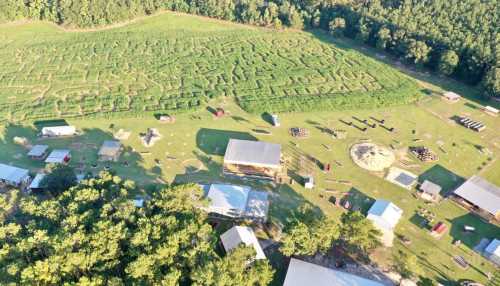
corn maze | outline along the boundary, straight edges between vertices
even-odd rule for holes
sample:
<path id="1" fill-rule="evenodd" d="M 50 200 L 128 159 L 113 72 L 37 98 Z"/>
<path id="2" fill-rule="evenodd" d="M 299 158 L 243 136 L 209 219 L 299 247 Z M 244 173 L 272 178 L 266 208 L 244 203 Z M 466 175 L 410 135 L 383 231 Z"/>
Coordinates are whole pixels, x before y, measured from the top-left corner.
<path id="1" fill-rule="evenodd" d="M 304 33 L 280 32 L 244 29 L 224 32 L 197 32 L 178 30 L 157 32 L 130 28 L 84 33 L 59 32 L 38 34 L 0 33 L 0 119 L 13 121 L 90 116 L 136 116 L 158 112 L 177 112 L 195 110 L 210 98 L 223 96 L 235 98 L 241 107 L 250 112 L 279 112 L 371 107 L 407 103 L 413 101 L 417 92 L 414 82 L 393 69 L 353 51 L 343 50 Z"/>

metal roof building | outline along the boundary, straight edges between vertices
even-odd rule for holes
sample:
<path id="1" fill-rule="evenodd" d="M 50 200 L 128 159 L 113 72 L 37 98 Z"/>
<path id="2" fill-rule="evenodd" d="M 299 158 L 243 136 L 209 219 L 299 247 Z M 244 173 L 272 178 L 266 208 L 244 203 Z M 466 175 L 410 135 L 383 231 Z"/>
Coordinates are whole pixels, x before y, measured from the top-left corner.
<path id="1" fill-rule="evenodd" d="M 491 241 L 485 249 L 484 252 L 486 257 L 499 266 L 500 266 L 500 241 L 499 239 L 495 239 Z"/>
<path id="2" fill-rule="evenodd" d="M 454 194 L 475 205 L 481 209 L 496 217 L 500 217 L 500 188 L 496 186 L 484 179 L 478 176 L 473 176 L 467 180 L 467 181 L 454 191 Z"/>
<path id="3" fill-rule="evenodd" d="M 367 218 L 373 221 L 375 225 L 385 229 L 393 230 L 397 224 L 403 213 L 401 209 L 391 202 L 384 200 L 377 200 L 371 207 L 368 212 Z"/>
<path id="4" fill-rule="evenodd" d="M 245 226 L 233 226 L 233 227 L 221 235 L 221 241 L 223 245 L 226 252 L 229 252 L 240 245 L 240 244 L 244 244 L 246 246 L 252 246 L 256 253 L 255 259 L 266 259 L 266 256 L 259 243 L 252 228 Z"/>
<path id="5" fill-rule="evenodd" d="M 118 141 L 110 140 L 106 140 L 108 141 L 104 141 L 98 153 L 98 156 L 99 154 L 101 160 L 114 160 L 114 161 L 118 160 L 118 158 L 121 152 L 121 143 Z"/>
<path id="6" fill-rule="evenodd" d="M 349 273 L 339 271 L 318 265 L 293 258 L 291 258 L 283 286 L 384 286 L 381 283 L 354 275 Z"/>
<path id="7" fill-rule="evenodd" d="M 61 163 L 65 163 L 69 161 L 70 157 L 70 150 L 66 149 L 54 149 L 48 156 L 45 161 L 47 163 L 54 163 L 58 164 Z"/>
<path id="8" fill-rule="evenodd" d="M 35 190 L 43 188 L 40 184 L 43 179 L 45 176 L 45 174 L 39 173 L 38 173 L 31 182 L 28 188 L 31 190 Z"/>
<path id="9" fill-rule="evenodd" d="M 31 149 L 27 154 L 28 156 L 33 157 L 39 157 L 44 156 L 47 151 L 49 147 L 48 145 L 34 145 Z"/>
<path id="10" fill-rule="evenodd" d="M 16 186 L 18 186 L 29 178 L 29 170 L 16 167 L 0 163 L 0 181 L 1 181 L 9 185 Z"/>
<path id="11" fill-rule="evenodd" d="M 245 218 L 266 219 L 269 205 L 267 192 L 256 191 L 246 186 L 241 186 L 222 184 L 212 184 L 209 188 L 206 196 L 210 201 L 208 209 L 209 212 L 215 213 L 231 217 L 240 218 Z"/>
<path id="12" fill-rule="evenodd" d="M 419 188 L 422 192 L 421 198 L 428 200 L 437 200 L 439 197 L 440 193 L 442 189 L 441 186 L 438 185 L 428 180 L 425 180 L 420 186 Z"/>
<path id="13" fill-rule="evenodd" d="M 277 144 L 264 142 L 243 140 L 234 139 L 230 139 L 226 151 L 224 158 L 224 163 L 230 164 L 245 165 L 272 168 L 280 168 L 281 150 L 281 145 Z"/>

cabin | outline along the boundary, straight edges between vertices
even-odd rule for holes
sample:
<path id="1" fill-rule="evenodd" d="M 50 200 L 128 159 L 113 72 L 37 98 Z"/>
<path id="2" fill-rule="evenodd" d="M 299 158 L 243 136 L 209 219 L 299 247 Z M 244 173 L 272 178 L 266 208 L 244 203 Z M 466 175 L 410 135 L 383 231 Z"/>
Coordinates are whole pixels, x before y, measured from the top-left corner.
<path id="1" fill-rule="evenodd" d="M 435 202 L 439 201 L 440 197 L 440 193 L 442 189 L 441 186 L 438 185 L 428 180 L 425 180 L 419 187 L 420 193 L 420 197 L 425 200 Z"/>
<path id="2" fill-rule="evenodd" d="M 66 164 L 70 161 L 71 157 L 70 150 L 66 149 L 54 149 L 48 156 L 45 161 L 45 163 L 62 164 Z"/>
<path id="3" fill-rule="evenodd" d="M 41 136 L 44 137 L 62 137 L 73 136 L 77 134 L 76 129 L 74 126 L 69 126 L 65 125 L 63 126 L 62 126 L 43 127 L 41 131 Z"/>
<path id="4" fill-rule="evenodd" d="M 122 150 L 122 146 L 120 142 L 118 141 L 108 140 L 110 141 L 104 141 L 98 153 L 99 159 L 101 161 L 112 161 L 116 162 L 119 158 Z"/>
<path id="5" fill-rule="evenodd" d="M 28 183 L 30 179 L 29 170 L 16 167 L 0 163 L 0 187 L 2 186 L 20 187 L 23 185 Z"/>
<path id="6" fill-rule="evenodd" d="M 245 245 L 254 249 L 256 254 L 255 259 L 266 259 L 266 256 L 254 232 L 251 227 L 245 226 L 234 226 L 220 236 L 222 245 L 227 253 L 231 251 L 241 245 Z"/>
<path id="7" fill-rule="evenodd" d="M 34 160 L 43 160 L 47 157 L 48 153 L 48 150 L 49 146 L 47 145 L 34 145 L 27 154 L 28 157 Z"/>
<path id="8" fill-rule="evenodd" d="M 291 258 L 288 268 L 283 286 L 384 286 L 381 283 L 368 279 L 352 274 L 337 270 L 325 267 L 315 264 L 294 258 Z"/>
<path id="9" fill-rule="evenodd" d="M 382 242 L 386 247 L 391 247 L 393 242 L 394 236 L 393 232 L 403 213 L 401 209 L 391 202 L 384 200 L 377 200 L 371 207 L 368 212 L 367 217 L 372 222 L 374 226 L 382 232 Z"/>
<path id="10" fill-rule="evenodd" d="M 223 173 L 226 175 L 234 175 L 243 177 L 274 180 L 278 175 L 281 170 L 281 145 L 272 143 L 246 140 L 230 139 L 225 153 L 223 165 Z"/>
<path id="11" fill-rule="evenodd" d="M 43 190 L 44 188 L 45 187 L 41 185 L 42 180 L 44 179 L 46 175 L 42 173 L 38 173 L 31 182 L 28 188 L 30 191 L 34 192 L 38 192 Z"/>
<path id="12" fill-rule="evenodd" d="M 209 201 L 209 206 L 205 209 L 210 213 L 220 215 L 232 218 L 248 219 L 266 221 L 269 207 L 268 193 L 263 191 L 257 191 L 250 188 L 251 187 L 225 184 L 212 184 L 205 187 L 206 193 L 206 197 Z"/>
<path id="13" fill-rule="evenodd" d="M 491 222 L 492 221 L 500 222 L 500 187 L 497 186 L 491 183 L 479 176 L 476 175 L 470 178 L 454 191 L 454 199 L 460 204 L 470 211 Z"/>
<path id="14" fill-rule="evenodd" d="M 500 113 L 500 109 L 499 111 L 498 109 L 491 106 L 486 106 L 481 109 L 486 113 L 486 114 L 497 117 Z"/>

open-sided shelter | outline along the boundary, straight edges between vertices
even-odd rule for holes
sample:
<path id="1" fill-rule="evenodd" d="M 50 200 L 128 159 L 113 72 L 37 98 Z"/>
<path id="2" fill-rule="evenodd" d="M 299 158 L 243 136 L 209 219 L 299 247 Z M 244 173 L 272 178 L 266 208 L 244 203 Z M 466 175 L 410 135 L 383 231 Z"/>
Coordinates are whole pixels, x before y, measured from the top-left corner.
<path id="1" fill-rule="evenodd" d="M 104 161 L 118 161 L 119 157 L 121 153 L 122 147 L 121 143 L 119 141 L 109 140 L 108 141 L 104 141 L 98 153 L 99 159 L 99 160 Z"/>
<path id="2" fill-rule="evenodd" d="M 283 286 L 383 286 L 383 284 L 378 282 L 361 277 L 348 273 L 328 268 L 315 264 L 300 260 L 295 258 L 291 258 Z"/>
<path id="3" fill-rule="evenodd" d="M 242 244 L 246 246 L 250 246 L 253 247 L 256 253 L 255 259 L 266 259 L 265 253 L 264 253 L 252 228 L 245 226 L 233 226 L 233 227 L 221 235 L 221 241 L 224 248 L 227 253 L 231 251 L 237 247 Z"/>
<path id="4" fill-rule="evenodd" d="M 500 187 L 496 186 L 479 176 L 475 175 L 469 179 L 454 191 L 456 201 L 475 213 L 488 220 L 495 220 L 500 221 Z"/>
<path id="5" fill-rule="evenodd" d="M 0 164 L 0 183 L 6 185 L 17 187 L 21 186 L 23 183 L 27 183 L 30 179 L 29 174 L 29 170 L 16 167 L 4 164 Z"/>
<path id="6" fill-rule="evenodd" d="M 29 157 L 34 160 L 44 160 L 47 155 L 49 146 L 47 145 L 34 145 L 30 150 L 27 155 Z"/>
<path id="7" fill-rule="evenodd" d="M 31 191 L 40 191 L 44 189 L 44 186 L 41 185 L 41 183 L 43 179 L 45 176 L 46 175 L 42 173 L 38 173 L 33 179 L 30 184 L 28 188 Z"/>
<path id="8" fill-rule="evenodd" d="M 272 143 L 246 140 L 230 139 L 224 157 L 223 172 L 226 174 L 241 176 L 253 177 L 267 179 L 275 179 L 281 168 L 281 145 Z"/>
<path id="9" fill-rule="evenodd" d="M 209 186 L 206 196 L 209 201 L 208 212 L 222 215 L 234 218 L 243 218 L 261 220 L 266 220 L 269 207 L 268 195 L 267 192 L 252 190 L 250 187 L 224 184 L 213 184 Z"/>
<path id="10" fill-rule="evenodd" d="M 442 189 L 441 186 L 438 185 L 428 180 L 425 180 L 420 186 L 419 188 L 421 192 L 421 195 L 420 195 L 422 199 L 435 202 L 439 200 L 440 196 L 440 193 Z"/>
<path id="11" fill-rule="evenodd" d="M 45 161 L 45 163 L 61 164 L 65 164 L 68 163 L 71 157 L 70 150 L 66 149 L 54 149 L 48 156 Z"/>

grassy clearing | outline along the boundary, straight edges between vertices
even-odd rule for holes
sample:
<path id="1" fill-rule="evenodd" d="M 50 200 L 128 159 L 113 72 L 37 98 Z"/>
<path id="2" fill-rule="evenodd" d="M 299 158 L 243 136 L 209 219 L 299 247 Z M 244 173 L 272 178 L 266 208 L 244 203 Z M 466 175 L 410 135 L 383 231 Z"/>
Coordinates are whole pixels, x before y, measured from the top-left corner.
<path id="1" fill-rule="evenodd" d="M 0 117 L 12 121 L 32 120 L 63 117 L 122 116 L 140 116 L 157 112 L 177 112 L 196 109 L 209 99 L 222 96 L 234 97 L 244 109 L 251 112 L 323 110 L 396 105 L 414 101 L 418 92 L 414 82 L 402 74 L 359 53 L 334 46 L 310 34 L 298 32 L 279 32 L 183 15 L 167 13 L 120 28 L 90 32 L 68 32 L 46 23 L 31 23 L 16 25 L 4 25 L 0 30 L 1 47 L 0 52 Z"/>
<path id="2" fill-rule="evenodd" d="M 300 205 L 310 204 L 326 215 L 337 217 L 343 212 L 328 201 L 331 196 L 349 195 L 351 202 L 365 211 L 374 199 L 382 198 L 391 200 L 404 210 L 404 218 L 398 226 L 397 233 L 411 238 L 412 244 L 408 246 L 398 242 L 391 251 L 379 251 L 373 259 L 384 266 L 390 263 L 392 253 L 399 249 L 417 254 L 426 274 L 444 281 L 451 278 L 467 278 L 485 282 L 485 274 L 494 269 L 491 264 L 473 252 L 472 248 L 484 237 L 499 237 L 500 231 L 498 227 L 483 222 L 450 201 L 444 201 L 437 205 L 428 205 L 413 196 L 415 191 L 408 191 L 391 184 L 378 175 L 367 172 L 353 164 L 347 153 L 351 145 L 365 138 L 387 146 L 393 144 L 399 151 L 416 144 L 414 139 L 422 139 L 418 143 L 429 147 L 440 155 L 438 163 L 426 164 L 413 160 L 411 172 L 421 175 L 420 179 L 429 178 L 442 185 L 446 191 L 452 190 L 466 178 L 478 172 L 498 183 L 500 172 L 498 165 L 498 131 L 491 128 L 481 133 L 474 133 L 447 120 L 454 114 L 466 114 L 484 122 L 490 127 L 500 124 L 499 119 L 487 116 L 479 110 L 472 108 L 469 101 L 450 105 L 437 98 L 429 98 L 419 104 L 367 111 L 348 111 L 284 114 L 280 116 L 282 127 L 274 128 L 260 116 L 247 113 L 231 100 L 224 99 L 211 102 L 210 106 L 223 106 L 230 115 L 217 119 L 206 110 L 178 115 L 175 124 L 161 124 L 153 118 L 135 119 L 75 119 L 68 122 L 85 131 L 83 136 L 69 139 L 44 141 L 52 147 L 70 146 L 73 153 L 72 165 L 86 172 L 96 172 L 109 164 L 119 175 L 136 180 L 143 186 L 173 181 L 182 182 L 191 181 L 210 182 L 227 180 L 221 177 L 221 164 L 227 138 L 245 138 L 281 143 L 288 154 L 290 149 L 295 148 L 325 163 L 332 163 L 333 171 L 327 174 L 314 167 L 314 172 L 318 186 L 314 191 L 307 191 L 297 184 L 274 188 L 268 185 L 255 185 L 275 193 L 271 207 L 271 217 L 286 223 Z M 34 171 L 44 165 L 29 160 L 24 156 L 26 149 L 12 143 L 13 136 L 25 136 L 35 143 L 36 130 L 31 124 L 5 126 L 1 131 L 2 137 L 0 161 L 27 167 Z M 105 164 L 97 162 L 97 148 L 103 141 L 111 138 L 120 129 L 131 132 L 130 137 L 122 141 L 127 150 L 118 163 Z M 431 237 L 426 229 L 419 226 L 416 211 L 419 206 L 424 206 L 437 215 L 436 220 L 447 223 L 451 231 L 439 240 Z M 370 129 L 365 133 L 341 123 L 338 119 L 353 120 L 352 115 L 364 119 L 370 117 L 385 118 L 388 124 L 396 128 L 395 134 L 380 128 Z M 149 127 L 156 128 L 163 137 L 151 148 L 144 147 L 138 136 Z M 294 139 L 288 135 L 288 128 L 296 126 L 307 128 L 310 132 L 309 139 Z M 321 131 L 322 127 L 347 130 L 347 139 L 335 140 Z M 462 255 L 472 264 L 465 272 L 452 262 L 452 255 Z M 464 234 L 461 230 L 465 224 L 475 226 L 478 231 L 474 234 Z M 336 184 L 330 180 L 349 180 L 353 185 Z M 478 151 L 478 145 L 490 150 L 491 154 L 487 155 Z M 460 247 L 454 247 L 451 242 L 457 239 L 464 241 Z M 270 135 L 256 134 L 255 129 L 268 130 Z M 439 150 L 440 145 L 446 150 L 446 154 Z M 125 160 L 130 166 L 123 166 Z"/>

